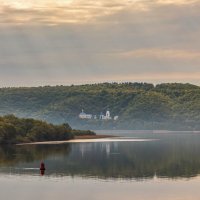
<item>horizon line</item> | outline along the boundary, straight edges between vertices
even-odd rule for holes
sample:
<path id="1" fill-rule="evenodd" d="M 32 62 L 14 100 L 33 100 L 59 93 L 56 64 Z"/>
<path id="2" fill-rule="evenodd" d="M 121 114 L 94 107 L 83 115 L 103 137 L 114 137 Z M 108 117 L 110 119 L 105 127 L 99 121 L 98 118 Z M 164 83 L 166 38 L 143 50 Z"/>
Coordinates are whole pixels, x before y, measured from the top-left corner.
<path id="1" fill-rule="evenodd" d="M 127 84 L 132 83 L 147 84 L 151 84 L 155 87 L 159 85 L 166 84 L 178 84 L 187 85 L 187 84 L 195 86 L 200 87 L 200 85 L 188 82 L 164 82 L 156 83 L 141 81 L 142 82 L 136 81 L 123 81 L 121 82 L 114 81 L 110 82 L 102 82 L 86 83 L 79 83 L 63 84 L 55 84 L 33 85 L 27 86 L 23 85 L 15 86 L 0 86 L 0 89 L 18 88 L 32 88 L 49 87 L 65 87 L 82 86 L 92 85 L 109 84 Z"/>

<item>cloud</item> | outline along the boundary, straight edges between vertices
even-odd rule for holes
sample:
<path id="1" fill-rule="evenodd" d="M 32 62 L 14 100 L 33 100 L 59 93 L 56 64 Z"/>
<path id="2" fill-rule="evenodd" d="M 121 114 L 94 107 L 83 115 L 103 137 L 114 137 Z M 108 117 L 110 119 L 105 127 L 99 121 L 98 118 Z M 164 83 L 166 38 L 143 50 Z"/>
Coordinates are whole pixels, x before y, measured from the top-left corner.
<path id="1" fill-rule="evenodd" d="M 164 4 L 179 5 L 183 5 L 188 4 L 186 5 L 196 3 L 199 1 L 197 0 L 157 0 L 156 2 L 159 4 Z"/>
<path id="2" fill-rule="evenodd" d="M 181 60 L 183 61 L 188 60 L 192 61 L 193 60 L 198 60 L 200 65 L 200 52 L 198 51 L 186 51 L 179 49 L 181 50 L 165 49 L 139 49 L 139 50 L 124 52 L 123 52 L 115 54 L 121 58 L 142 58 L 144 57 L 162 59 L 168 59 Z"/>
<path id="3" fill-rule="evenodd" d="M 97 1 L 89 0 L 88 1 L 82 0 L 65 0 L 67 1 L 59 0 L 55 1 L 51 0 L 46 0 L 42 1 L 36 0 L 14 0 L 0 0 L 1 7 L 0 10 L 0 23 L 3 24 L 30 24 L 28 23 L 37 24 L 56 25 L 66 23 L 85 23 L 97 21 L 101 17 L 106 17 L 115 14 L 115 13 L 120 15 L 120 12 L 125 10 L 132 11 L 132 13 L 136 12 L 133 17 L 139 13 L 142 17 L 143 12 L 147 12 L 154 13 L 155 9 L 159 11 L 159 7 L 162 11 L 162 7 L 170 9 L 174 6 L 178 6 L 182 8 L 188 8 L 189 7 L 188 12 L 193 6 L 194 10 L 196 5 L 199 5 L 199 1 L 191 0 L 139 0 L 128 0 L 123 2 L 118 0 L 113 0 L 109 1 L 105 0 L 95 0 Z M 169 12 L 164 13 L 170 17 Z"/>
<path id="4" fill-rule="evenodd" d="M 168 43 L 170 39 L 175 38 L 172 34 L 181 33 L 180 38 L 176 38 L 180 44 L 179 40 L 185 40 L 184 36 L 191 34 L 190 39 L 195 38 L 193 34 L 199 34 L 199 16 L 200 2 L 196 0 L 130 0 L 125 1 L 113 0 L 109 1 L 105 0 L 99 0 L 95 1 L 91 0 L 86 1 L 80 0 L 65 0 L 67 1 L 60 0 L 56 1 L 50 0 L 38 1 L 40 0 L 29 0 L 25 1 L 21 0 L 16 1 L 8 0 L 0 0 L 1 7 L 0 10 L 0 27 L 21 25 L 19 26 L 68 26 L 71 24 L 79 26 L 98 26 L 99 29 L 112 27 L 119 31 L 131 31 L 132 35 L 127 37 L 135 37 L 137 40 L 137 35 L 141 34 L 144 38 L 155 37 L 157 32 L 158 37 L 163 37 L 162 41 Z M 121 30 L 119 30 L 117 26 L 121 26 Z M 115 30 L 113 30 L 113 34 L 116 35 Z M 129 33 L 125 33 L 126 36 Z M 153 42 L 158 43 L 150 39 Z"/>
<path id="5" fill-rule="evenodd" d="M 109 3 L 105 1 L 85 1 L 81 0 L 81 1 L 77 0 L 57 1 L 48 0 L 44 1 L 40 1 L 36 0 L 36 1 L 31 0 L 27 1 L 8 1 L 0 0 L 0 3 L 2 6 L 0 10 L 0 17 L 1 15 L 0 22 L 2 24 L 29 24 L 31 21 L 31 24 L 36 24 L 55 25 L 69 23 L 80 23 L 87 22 L 96 18 L 100 16 L 106 16 L 111 14 L 122 9 L 125 5 L 118 1 L 113 1 Z"/>
<path id="6" fill-rule="evenodd" d="M 200 71 L 200 45 L 199 41 L 200 29 L 199 23 L 200 17 L 200 2 L 196 0 L 128 0 L 123 2 L 118 0 L 106 1 L 108 0 L 91 0 L 55 1 L 51 0 L 39 1 L 40 0 L 14 1 L 8 0 L 6 1 L 0 0 L 1 5 L 0 12 L 0 79 L 2 84 L 32 85 L 80 83 L 106 81 L 132 81 L 136 80 L 157 82 L 176 81 L 185 81 L 200 84 L 198 79 Z"/>

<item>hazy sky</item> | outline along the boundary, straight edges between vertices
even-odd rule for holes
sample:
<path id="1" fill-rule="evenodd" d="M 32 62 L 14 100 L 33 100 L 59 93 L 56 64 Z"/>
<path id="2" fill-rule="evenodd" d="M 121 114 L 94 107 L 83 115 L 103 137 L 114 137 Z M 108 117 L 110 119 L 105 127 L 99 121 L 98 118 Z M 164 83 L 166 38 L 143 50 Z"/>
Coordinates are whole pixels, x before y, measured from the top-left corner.
<path id="1" fill-rule="evenodd" d="M 29 86 L 48 85 L 75 84 L 99 82 L 126 81 L 133 81 L 158 83 L 163 82 L 188 82 L 200 85 L 200 0 L 89 0 L 0 0 L 0 87 L 7 86 Z"/>

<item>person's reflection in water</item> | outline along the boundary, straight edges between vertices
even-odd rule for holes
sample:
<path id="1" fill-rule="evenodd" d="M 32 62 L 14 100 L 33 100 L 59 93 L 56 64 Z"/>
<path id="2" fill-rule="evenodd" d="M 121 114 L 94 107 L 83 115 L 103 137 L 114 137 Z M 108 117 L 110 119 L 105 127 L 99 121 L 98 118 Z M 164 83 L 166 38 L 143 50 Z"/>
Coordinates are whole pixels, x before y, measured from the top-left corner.
<path id="1" fill-rule="evenodd" d="M 45 169 L 46 171 L 45 166 L 44 162 L 41 162 L 40 167 L 40 175 L 43 176 L 45 175 Z"/>

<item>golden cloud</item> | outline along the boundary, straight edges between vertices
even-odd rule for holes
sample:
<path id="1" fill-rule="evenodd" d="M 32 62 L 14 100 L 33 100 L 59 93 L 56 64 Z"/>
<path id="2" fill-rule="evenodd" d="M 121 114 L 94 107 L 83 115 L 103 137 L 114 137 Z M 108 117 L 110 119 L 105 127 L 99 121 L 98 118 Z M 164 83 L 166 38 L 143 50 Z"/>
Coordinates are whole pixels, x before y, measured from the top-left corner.
<path id="1" fill-rule="evenodd" d="M 170 59 L 168 58 L 175 59 L 189 59 L 193 60 L 194 59 L 198 59 L 200 62 L 200 52 L 198 51 L 189 51 L 180 49 L 168 49 L 156 48 L 154 49 L 140 49 L 132 51 L 123 52 L 119 53 L 115 53 L 119 56 L 125 58 L 129 58 L 133 57 L 137 58 L 142 57 L 148 58 L 146 57 L 157 58 L 163 59 L 164 58 Z"/>
<path id="2" fill-rule="evenodd" d="M 97 1 L 89 0 L 88 1 L 82 0 L 56 0 L 58 1 L 50 0 L 14 0 L 0 0 L 0 6 L 1 4 L 0 13 L 0 24 L 7 24 L 11 23 L 16 24 L 29 24 L 27 23 L 36 24 L 41 24 L 39 23 L 47 24 L 51 24 L 76 23 L 81 23 L 92 22 L 96 20 L 100 17 L 110 16 L 121 11 L 125 9 L 139 12 L 146 11 L 150 11 L 154 8 L 154 13 L 157 6 L 164 6 L 170 4 L 178 5 L 189 4 L 193 4 L 199 2 L 196 0 L 134 0 L 126 0 L 128 1 L 114 0 L 109 1 L 107 0 L 95 0 Z"/>

